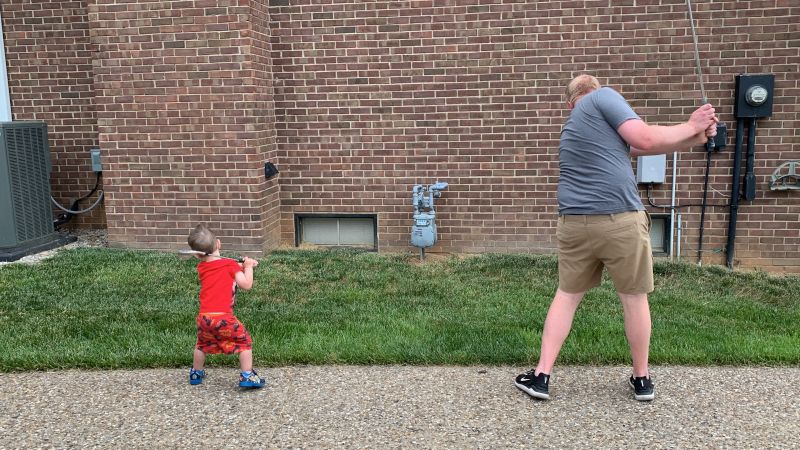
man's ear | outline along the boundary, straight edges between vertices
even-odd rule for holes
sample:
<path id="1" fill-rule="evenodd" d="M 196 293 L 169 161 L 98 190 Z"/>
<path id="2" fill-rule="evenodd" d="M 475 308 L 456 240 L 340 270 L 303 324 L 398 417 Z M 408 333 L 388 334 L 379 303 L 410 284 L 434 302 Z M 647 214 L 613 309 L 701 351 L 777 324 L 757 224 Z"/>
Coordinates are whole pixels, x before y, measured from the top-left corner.
<path id="1" fill-rule="evenodd" d="M 215 252 L 221 249 L 221 241 L 218 239 L 215 240 L 214 250 Z"/>
<path id="2" fill-rule="evenodd" d="M 575 109 L 574 108 L 575 104 L 572 102 L 567 101 L 566 104 L 569 110 Z"/>

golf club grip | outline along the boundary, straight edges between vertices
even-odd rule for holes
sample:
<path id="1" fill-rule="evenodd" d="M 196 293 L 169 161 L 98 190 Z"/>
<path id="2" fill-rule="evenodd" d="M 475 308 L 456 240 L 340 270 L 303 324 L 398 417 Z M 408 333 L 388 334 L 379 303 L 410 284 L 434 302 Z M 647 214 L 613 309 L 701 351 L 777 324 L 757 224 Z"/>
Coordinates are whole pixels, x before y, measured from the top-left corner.
<path id="1" fill-rule="evenodd" d="M 706 146 L 706 150 L 710 152 L 714 150 L 715 146 L 715 137 L 712 137 L 707 139 Z M 705 96 L 704 90 L 702 87 L 702 75 L 700 75 L 700 80 L 701 90 L 703 90 L 703 94 L 702 103 L 704 105 L 709 103 L 708 100 Z"/>

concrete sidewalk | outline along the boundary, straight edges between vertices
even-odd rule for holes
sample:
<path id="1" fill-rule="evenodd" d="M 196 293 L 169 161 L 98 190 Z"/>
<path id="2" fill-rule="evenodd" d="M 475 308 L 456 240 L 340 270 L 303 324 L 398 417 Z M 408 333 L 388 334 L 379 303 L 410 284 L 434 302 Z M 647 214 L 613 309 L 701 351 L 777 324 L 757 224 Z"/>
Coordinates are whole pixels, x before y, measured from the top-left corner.
<path id="1" fill-rule="evenodd" d="M 236 386 L 237 372 L 231 368 L 211 368 L 203 385 L 188 386 L 186 370 L 84 371 L 0 374 L 0 448 L 58 447 L 211 448 L 332 448 L 588 448 L 765 448 L 800 448 L 800 368 L 653 367 L 657 400 L 649 403 L 635 402 L 627 385 L 628 367 L 558 367 L 552 376 L 550 402 L 535 401 L 514 387 L 513 378 L 524 369 L 511 367 L 300 366 L 260 370 L 269 382 L 265 390 L 243 391 Z"/>

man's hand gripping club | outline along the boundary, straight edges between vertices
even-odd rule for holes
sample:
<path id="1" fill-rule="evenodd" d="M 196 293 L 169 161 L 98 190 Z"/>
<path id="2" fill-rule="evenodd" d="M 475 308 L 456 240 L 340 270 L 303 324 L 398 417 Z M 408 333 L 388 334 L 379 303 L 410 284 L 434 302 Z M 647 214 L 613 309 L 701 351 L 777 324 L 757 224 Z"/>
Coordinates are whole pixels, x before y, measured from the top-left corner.
<path id="1" fill-rule="evenodd" d="M 631 156 L 638 156 L 663 154 L 687 150 L 695 146 L 704 144 L 716 135 L 716 126 L 719 121 L 711 104 L 705 104 L 694 111 L 687 122 L 678 125 L 668 126 L 649 125 L 641 120 L 629 120 L 620 125 L 618 131 L 623 138 L 631 147 Z"/>

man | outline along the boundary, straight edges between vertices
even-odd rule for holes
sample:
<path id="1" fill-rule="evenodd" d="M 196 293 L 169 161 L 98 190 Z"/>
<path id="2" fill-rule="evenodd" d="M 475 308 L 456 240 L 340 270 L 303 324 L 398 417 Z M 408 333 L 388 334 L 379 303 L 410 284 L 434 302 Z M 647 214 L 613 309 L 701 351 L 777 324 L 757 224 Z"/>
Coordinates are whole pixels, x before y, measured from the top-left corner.
<path id="1" fill-rule="evenodd" d="M 648 363 L 651 328 L 648 294 L 653 291 L 652 253 L 649 233 L 650 219 L 642 203 L 632 169 L 630 156 L 663 154 L 675 151 L 684 151 L 704 143 L 716 134 L 717 119 L 714 108 L 708 103 L 693 112 L 687 122 L 672 126 L 655 126 L 646 124 L 631 108 L 620 94 L 608 87 L 602 87 L 594 76 L 580 75 L 569 82 L 566 90 L 567 104 L 571 111 L 561 133 L 559 153 L 560 176 L 557 194 L 559 205 L 559 219 L 557 230 L 559 253 L 559 285 L 545 320 L 539 362 L 535 368 L 517 377 L 514 383 L 518 388 L 536 398 L 549 399 L 550 374 L 562 345 L 570 331 L 574 314 L 586 291 L 599 285 L 603 268 L 608 270 L 623 306 L 625 330 L 633 362 L 633 372 L 629 380 L 636 400 L 645 401 L 654 399 L 654 387 L 648 371 Z"/>

